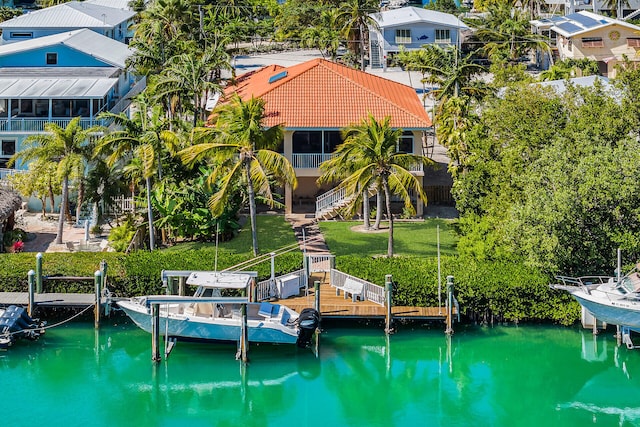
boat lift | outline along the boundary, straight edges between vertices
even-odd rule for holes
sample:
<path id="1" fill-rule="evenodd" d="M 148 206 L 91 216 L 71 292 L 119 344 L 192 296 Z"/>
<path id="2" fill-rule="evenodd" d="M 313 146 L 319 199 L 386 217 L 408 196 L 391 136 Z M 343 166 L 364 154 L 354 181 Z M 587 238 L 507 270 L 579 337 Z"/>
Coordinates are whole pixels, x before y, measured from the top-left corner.
<path id="1" fill-rule="evenodd" d="M 159 345 L 160 329 L 160 305 L 194 303 L 210 303 L 241 304 L 242 309 L 241 314 L 242 318 L 237 358 L 242 360 L 244 363 L 248 362 L 248 345 L 247 322 L 247 305 L 250 300 L 246 297 L 198 297 L 167 295 L 146 296 L 146 305 L 152 309 L 152 360 L 156 362 L 161 361 Z M 165 335 L 165 357 L 168 357 L 175 344 L 175 340 Z M 168 316 L 166 321 L 168 323 Z"/>

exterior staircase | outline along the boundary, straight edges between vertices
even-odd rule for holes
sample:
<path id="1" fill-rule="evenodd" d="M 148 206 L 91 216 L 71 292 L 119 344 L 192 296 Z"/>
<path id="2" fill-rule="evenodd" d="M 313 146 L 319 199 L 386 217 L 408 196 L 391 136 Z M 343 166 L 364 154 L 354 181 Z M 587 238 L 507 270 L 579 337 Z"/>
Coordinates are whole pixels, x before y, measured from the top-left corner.
<path id="1" fill-rule="evenodd" d="M 347 205 L 351 201 L 353 196 L 347 196 L 346 191 L 344 187 L 337 187 L 321 195 L 316 198 L 316 208 L 315 215 L 316 219 L 322 219 L 326 220 L 331 219 L 339 215 L 341 209 Z"/>

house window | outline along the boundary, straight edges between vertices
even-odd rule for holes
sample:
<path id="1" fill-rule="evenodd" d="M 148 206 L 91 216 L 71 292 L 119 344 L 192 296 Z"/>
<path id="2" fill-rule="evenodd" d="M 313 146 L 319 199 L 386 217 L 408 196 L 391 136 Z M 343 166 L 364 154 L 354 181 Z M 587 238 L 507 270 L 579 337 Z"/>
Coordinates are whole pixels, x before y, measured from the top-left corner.
<path id="1" fill-rule="evenodd" d="M 595 48 L 604 47 L 604 43 L 602 38 L 600 37 L 587 37 L 581 39 L 583 49 L 584 48 Z"/>
<path id="2" fill-rule="evenodd" d="M 339 131 L 324 131 L 324 153 L 326 154 L 335 152 L 337 147 L 343 142 L 341 135 Z"/>
<path id="3" fill-rule="evenodd" d="M 322 131 L 295 131 L 292 137 L 293 151 L 296 153 L 322 153 Z"/>
<path id="4" fill-rule="evenodd" d="M 4 118 L 8 117 L 8 108 L 7 99 L 0 99 L 0 117 Z"/>
<path id="5" fill-rule="evenodd" d="M 397 152 L 404 153 L 413 154 L 413 133 L 409 131 L 406 132 L 403 132 L 403 135 L 399 139 L 397 145 Z"/>
<path id="6" fill-rule="evenodd" d="M 411 30 L 409 29 L 397 29 L 396 32 L 395 40 L 396 44 L 410 44 L 412 41 L 411 34 Z"/>
<path id="7" fill-rule="evenodd" d="M 46 53 L 46 64 L 49 65 L 57 65 L 58 61 L 58 58 L 57 53 Z"/>
<path id="8" fill-rule="evenodd" d="M 33 38 L 33 33 L 31 32 L 10 32 L 10 38 Z"/>
<path id="9" fill-rule="evenodd" d="M 7 139 L 8 140 L 2 139 L 1 142 L 0 151 L 0 155 L 4 157 L 9 157 L 15 154 L 16 150 L 16 142 L 15 140 Z"/>
<path id="10" fill-rule="evenodd" d="M 436 29 L 435 32 L 435 43 L 451 43 L 450 30 L 448 29 Z"/>
<path id="11" fill-rule="evenodd" d="M 630 47 L 640 47 L 640 38 L 636 37 L 628 37 L 627 40 L 627 46 Z"/>

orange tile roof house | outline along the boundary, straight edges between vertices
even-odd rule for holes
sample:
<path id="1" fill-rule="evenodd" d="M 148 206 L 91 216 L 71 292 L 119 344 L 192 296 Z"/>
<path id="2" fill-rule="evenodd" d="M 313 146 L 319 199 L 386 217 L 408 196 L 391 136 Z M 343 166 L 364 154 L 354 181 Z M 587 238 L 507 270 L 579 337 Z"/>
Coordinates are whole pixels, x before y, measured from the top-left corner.
<path id="1" fill-rule="evenodd" d="M 422 140 L 425 132 L 432 127 L 431 121 L 414 89 L 408 86 L 322 59 L 315 59 L 286 68 L 278 65 L 271 65 L 239 77 L 234 84 L 225 89 L 225 99 L 235 93 L 245 100 L 255 97 L 265 100 L 266 126 L 282 125 L 284 130 L 283 152 L 294 166 L 298 180 L 298 187 L 293 194 L 290 188 L 285 190 L 286 213 L 292 212 L 294 201 L 309 200 L 324 191 L 315 183 L 320 174 L 318 167 L 321 162 L 328 159 L 341 142 L 340 130 L 350 125 L 358 124 L 371 113 L 379 120 L 390 115 L 392 127 L 403 129 L 404 133 L 398 150 L 422 154 Z M 413 172 L 418 176 L 424 175 L 420 168 Z M 418 214 L 422 212 L 422 206 L 418 204 Z"/>

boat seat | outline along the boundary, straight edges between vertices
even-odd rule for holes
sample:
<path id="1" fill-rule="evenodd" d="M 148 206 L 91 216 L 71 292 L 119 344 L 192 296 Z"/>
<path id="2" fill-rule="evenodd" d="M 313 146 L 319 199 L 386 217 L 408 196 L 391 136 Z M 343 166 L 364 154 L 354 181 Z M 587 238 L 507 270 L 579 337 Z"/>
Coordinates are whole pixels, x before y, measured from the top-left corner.
<path id="1" fill-rule="evenodd" d="M 203 317 L 213 317 L 214 312 L 212 303 L 196 303 L 194 308 L 195 310 L 195 315 Z"/>
<path id="2" fill-rule="evenodd" d="M 274 310 L 277 306 L 273 304 L 266 302 L 264 302 L 260 304 L 260 308 L 259 309 L 258 314 L 266 319 L 270 319 L 271 318 L 273 314 L 277 314 L 277 310 Z"/>

